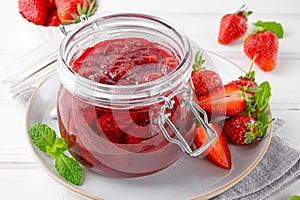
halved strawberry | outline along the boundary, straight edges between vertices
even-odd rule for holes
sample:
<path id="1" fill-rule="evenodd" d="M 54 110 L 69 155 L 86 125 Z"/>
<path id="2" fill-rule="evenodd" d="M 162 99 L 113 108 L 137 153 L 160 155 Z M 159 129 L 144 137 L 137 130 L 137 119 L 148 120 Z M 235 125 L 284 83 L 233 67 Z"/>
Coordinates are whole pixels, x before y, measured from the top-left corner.
<path id="1" fill-rule="evenodd" d="M 239 86 L 238 86 L 234 84 L 230 83 L 225 85 L 225 86 L 214 91 L 203 95 L 198 98 L 198 104 L 207 112 L 220 114 L 224 115 L 229 116 L 237 115 L 238 114 L 244 110 L 246 106 L 246 100 L 244 99 L 244 95 L 242 90 L 241 90 Z"/>
<path id="2" fill-rule="evenodd" d="M 205 60 L 203 60 L 203 56 L 199 50 L 195 55 L 195 59 L 192 72 L 191 77 L 193 83 L 196 96 L 199 96 L 213 91 L 214 89 L 222 87 L 222 81 L 219 75 L 215 72 L 211 70 L 205 69 L 203 66 L 203 62 L 204 64 Z"/>
<path id="3" fill-rule="evenodd" d="M 216 131 L 217 135 L 217 137 L 213 143 L 212 143 L 210 148 L 208 149 L 209 151 L 206 156 L 208 158 L 214 163 L 217 165 L 226 169 L 230 169 L 232 165 L 231 160 L 231 156 L 226 137 L 222 132 L 221 128 L 216 124 L 210 122 L 210 126 Z M 197 148 L 201 147 L 204 143 L 206 143 L 208 139 L 206 134 L 204 128 L 200 125 L 197 129 L 196 135 L 194 139 L 194 143 Z"/>

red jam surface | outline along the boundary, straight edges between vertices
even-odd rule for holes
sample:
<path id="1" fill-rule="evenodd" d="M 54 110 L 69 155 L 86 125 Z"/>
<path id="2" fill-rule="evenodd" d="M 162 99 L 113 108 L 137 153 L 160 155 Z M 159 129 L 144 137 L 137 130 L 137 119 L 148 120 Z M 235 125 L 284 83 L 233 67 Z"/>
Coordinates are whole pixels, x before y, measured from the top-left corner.
<path id="1" fill-rule="evenodd" d="M 141 38 L 123 38 L 121 39 L 107 40 L 99 43 L 93 47 L 87 48 L 77 59 L 72 62 L 72 69 L 80 75 L 84 77 L 100 83 L 118 85 L 134 85 L 152 81 L 168 74 L 176 68 L 179 64 L 179 59 L 166 48 L 160 45 Z"/>
<path id="2" fill-rule="evenodd" d="M 77 97 L 71 93 L 62 85 L 59 92 L 58 99 L 58 115 L 60 131 L 62 136 L 66 141 L 70 152 L 75 158 L 92 171 L 108 176 L 119 177 L 133 177 L 151 174 L 166 168 L 180 158 L 183 154 L 182 150 L 176 145 L 171 143 L 166 140 L 157 123 L 157 118 L 164 101 L 159 101 L 132 107 L 115 107 L 111 105 L 95 103 L 84 100 Z M 73 60 L 71 64 L 73 70 L 82 76 L 95 81 L 106 84 L 124 85 L 139 84 L 151 81 L 166 75 L 176 68 L 179 62 L 175 55 L 162 46 L 140 38 L 127 38 L 103 41 L 93 47 L 87 48 L 78 58 Z M 180 106 L 182 100 L 180 96 L 176 96 L 171 100 L 175 100 L 174 107 L 170 110 L 166 110 L 169 114 L 169 118 L 190 144 L 194 136 L 195 128 L 189 108 Z M 174 134 L 166 124 L 165 126 L 169 134 L 174 137 Z"/>

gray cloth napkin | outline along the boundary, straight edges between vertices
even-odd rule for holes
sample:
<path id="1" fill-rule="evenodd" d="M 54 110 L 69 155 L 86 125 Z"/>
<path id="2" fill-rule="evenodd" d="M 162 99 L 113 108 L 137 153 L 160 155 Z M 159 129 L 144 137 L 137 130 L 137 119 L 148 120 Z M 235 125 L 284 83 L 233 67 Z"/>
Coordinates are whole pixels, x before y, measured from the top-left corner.
<path id="1" fill-rule="evenodd" d="M 282 190 L 291 184 L 300 179 L 300 152 L 293 148 L 291 144 L 288 143 L 287 138 L 282 138 L 276 134 L 280 130 L 284 123 L 284 120 L 280 119 L 276 119 L 273 123 L 273 134 L 270 145 L 266 153 L 263 158 L 257 166 L 248 175 L 235 185 L 221 194 L 211 199 L 214 200 L 232 200 L 236 199 L 243 200 L 255 200 L 270 199 L 273 194 Z M 15 96 L 14 99 L 17 101 L 19 105 L 24 106 L 26 105 L 29 98 L 32 93 L 34 88 L 31 88 Z"/>
<path id="2" fill-rule="evenodd" d="M 248 175 L 235 185 L 221 194 L 211 199 L 214 200 L 233 200 L 237 199 L 242 200 L 254 200 L 271 199 L 272 195 L 282 190 L 286 187 L 300 179 L 300 152 L 294 148 L 289 143 L 286 138 L 281 137 L 276 134 L 285 122 L 279 118 L 273 122 L 273 134 L 270 145 L 266 153 L 263 158 L 257 166 Z"/>

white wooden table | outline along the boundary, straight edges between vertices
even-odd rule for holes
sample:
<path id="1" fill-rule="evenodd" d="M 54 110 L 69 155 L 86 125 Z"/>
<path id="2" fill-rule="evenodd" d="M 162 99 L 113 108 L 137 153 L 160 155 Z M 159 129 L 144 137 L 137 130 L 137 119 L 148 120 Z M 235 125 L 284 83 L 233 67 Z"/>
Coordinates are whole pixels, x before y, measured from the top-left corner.
<path id="1" fill-rule="evenodd" d="M 265 0 L 263 1 L 250 1 L 246 4 L 254 13 L 249 18 L 249 22 L 255 22 L 260 19 L 267 21 L 276 21 L 282 23 L 286 34 L 279 42 L 278 66 L 272 73 L 266 73 L 260 70 L 255 66 L 258 81 L 263 80 L 271 81 L 272 89 L 271 107 L 274 117 L 285 119 L 286 123 L 279 134 L 300 142 L 299 126 L 300 122 L 300 75 L 300 12 L 298 0 Z M 46 174 L 37 164 L 30 152 L 26 137 L 24 113 L 24 108 L 17 104 L 10 96 L 6 89 L 0 85 L 0 134 L 1 138 L 0 151 L 0 199 L 10 200 L 25 199 L 37 200 L 70 199 L 81 199 L 60 185 Z M 187 0 L 183 1 L 159 0 L 144 1 L 138 0 L 102 0 L 99 11 L 101 15 L 120 12 L 136 12 L 157 15 L 173 23 L 204 48 L 218 53 L 228 58 L 246 70 L 250 67 L 251 60 L 247 58 L 243 52 L 242 42 L 237 42 L 229 46 L 220 45 L 217 41 L 219 22 L 222 15 L 226 13 L 235 11 L 245 2 L 237 0 L 230 0 L 224 1 L 220 0 L 198 1 Z M 20 20 L 17 13 L 17 0 L 6 1 L 1 0 L 0 15 L 1 23 L 0 42 L 0 69 L 31 50 L 41 45 L 42 41 L 36 39 Z M 275 195 L 272 199 L 286 199 L 290 196 L 296 194 L 300 195 L 300 182 L 292 185 Z"/>

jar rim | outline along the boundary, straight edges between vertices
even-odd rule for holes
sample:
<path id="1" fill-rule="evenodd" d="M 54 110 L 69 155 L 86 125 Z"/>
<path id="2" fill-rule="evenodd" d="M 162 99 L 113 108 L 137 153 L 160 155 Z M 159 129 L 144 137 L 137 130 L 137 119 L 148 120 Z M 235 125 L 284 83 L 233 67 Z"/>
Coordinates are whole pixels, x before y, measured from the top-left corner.
<path id="1" fill-rule="evenodd" d="M 119 104 L 129 99 L 135 99 L 136 104 L 144 100 L 153 97 L 157 100 L 157 96 L 169 90 L 173 87 L 182 83 L 181 79 L 177 78 L 182 74 L 189 75 L 191 71 L 190 63 L 191 61 L 192 49 L 189 41 L 186 35 L 174 25 L 159 17 L 151 15 L 136 13 L 123 13 L 119 14 L 115 14 L 99 17 L 86 22 L 72 30 L 61 42 L 58 58 L 59 64 L 58 71 L 61 81 L 65 83 L 64 79 L 70 79 L 73 83 L 68 85 L 67 89 L 72 90 L 76 86 L 77 95 L 84 98 L 99 100 L 101 102 L 108 100 L 111 104 L 113 99 L 117 100 L 116 104 Z M 65 52 L 66 47 L 71 43 L 74 38 L 74 36 L 91 27 L 95 24 L 103 22 L 112 19 L 124 19 L 130 23 L 133 19 L 146 21 L 156 23 L 173 32 L 177 37 L 183 50 L 183 55 L 181 55 L 181 59 L 177 68 L 170 73 L 156 80 L 135 85 L 112 85 L 100 83 L 90 80 L 78 74 L 69 67 Z M 171 84 L 165 84 L 171 81 Z M 97 95 L 97 93 L 101 93 L 101 95 Z"/>

